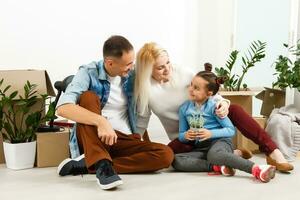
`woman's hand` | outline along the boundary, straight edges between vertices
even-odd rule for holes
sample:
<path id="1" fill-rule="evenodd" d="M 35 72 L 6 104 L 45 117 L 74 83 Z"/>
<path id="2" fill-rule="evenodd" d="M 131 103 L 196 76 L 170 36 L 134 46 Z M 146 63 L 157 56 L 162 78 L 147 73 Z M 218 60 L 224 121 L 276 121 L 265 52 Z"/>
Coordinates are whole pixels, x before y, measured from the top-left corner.
<path id="1" fill-rule="evenodd" d="M 221 118 L 225 118 L 228 114 L 229 112 L 229 105 L 228 101 L 225 100 L 221 100 L 220 102 L 216 104 L 216 108 L 215 112 L 217 116 Z"/>

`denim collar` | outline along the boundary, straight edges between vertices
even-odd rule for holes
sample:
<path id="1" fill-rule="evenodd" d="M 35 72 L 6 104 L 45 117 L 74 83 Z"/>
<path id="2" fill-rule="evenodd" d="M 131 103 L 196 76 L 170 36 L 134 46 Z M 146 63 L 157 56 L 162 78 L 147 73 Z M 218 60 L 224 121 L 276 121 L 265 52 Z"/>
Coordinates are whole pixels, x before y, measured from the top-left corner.
<path id="1" fill-rule="evenodd" d="M 101 60 L 97 63 L 98 76 L 99 80 L 104 80 L 109 82 L 109 78 L 107 73 L 105 69 L 104 62 L 105 61 Z M 129 76 L 129 75 L 125 77 L 121 77 L 122 84 L 124 84 L 127 80 Z M 130 73 L 132 73 L 131 71 Z"/>

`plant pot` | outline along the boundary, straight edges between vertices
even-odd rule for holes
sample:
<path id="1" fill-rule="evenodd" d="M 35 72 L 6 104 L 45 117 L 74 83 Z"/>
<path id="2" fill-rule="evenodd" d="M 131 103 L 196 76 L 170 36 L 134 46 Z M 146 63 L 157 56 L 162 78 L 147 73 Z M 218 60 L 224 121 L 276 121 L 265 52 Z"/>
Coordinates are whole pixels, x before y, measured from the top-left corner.
<path id="1" fill-rule="evenodd" d="M 5 159 L 7 168 L 18 170 L 22 169 L 33 168 L 35 159 L 36 151 L 36 141 L 33 142 L 23 143 L 14 144 L 3 142 L 3 144 Z"/>
<path id="2" fill-rule="evenodd" d="M 300 92 L 296 89 L 295 88 L 294 99 L 294 103 L 297 108 L 300 109 Z"/>

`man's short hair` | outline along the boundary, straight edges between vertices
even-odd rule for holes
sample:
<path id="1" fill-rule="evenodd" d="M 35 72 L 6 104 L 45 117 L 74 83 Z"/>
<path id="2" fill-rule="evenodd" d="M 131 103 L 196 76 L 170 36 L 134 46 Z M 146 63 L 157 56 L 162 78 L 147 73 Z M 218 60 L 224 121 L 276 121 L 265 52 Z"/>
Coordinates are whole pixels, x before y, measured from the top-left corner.
<path id="1" fill-rule="evenodd" d="M 106 40 L 103 46 L 103 54 L 104 58 L 110 56 L 116 57 L 118 58 L 122 57 L 123 53 L 124 52 L 128 52 L 134 49 L 132 45 L 125 37 L 117 35 L 113 35 L 115 36 L 112 36 Z"/>

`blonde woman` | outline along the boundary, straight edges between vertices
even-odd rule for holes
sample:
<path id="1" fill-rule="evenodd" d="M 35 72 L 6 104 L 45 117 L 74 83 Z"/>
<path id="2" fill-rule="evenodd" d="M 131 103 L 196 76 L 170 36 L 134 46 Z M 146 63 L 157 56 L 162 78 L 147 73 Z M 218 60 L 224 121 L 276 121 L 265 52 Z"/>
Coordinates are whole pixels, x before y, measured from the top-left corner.
<path id="1" fill-rule="evenodd" d="M 147 43 L 138 51 L 136 62 L 135 94 L 134 98 L 137 103 L 139 116 L 137 124 L 137 129 L 139 133 L 144 133 L 148 125 L 151 113 L 154 113 L 160 120 L 170 140 L 169 146 L 173 149 L 174 153 L 179 153 L 191 151 L 191 145 L 181 144 L 177 138 L 179 129 L 178 114 L 178 110 L 180 106 L 188 97 L 188 87 L 192 78 L 195 74 L 191 69 L 176 66 L 171 64 L 167 51 L 155 43 Z M 260 127 L 254 119 L 250 116 L 238 105 L 230 105 L 230 102 L 217 94 L 211 98 L 216 102 L 216 114 L 220 117 L 228 116 L 233 123 L 241 132 L 245 136 L 254 142 L 259 145 L 261 151 L 267 155 L 267 163 L 275 166 L 280 171 L 289 171 L 293 169 L 293 166 L 287 162 L 278 148 L 267 133 Z M 244 152 L 237 151 L 238 155 Z"/>

